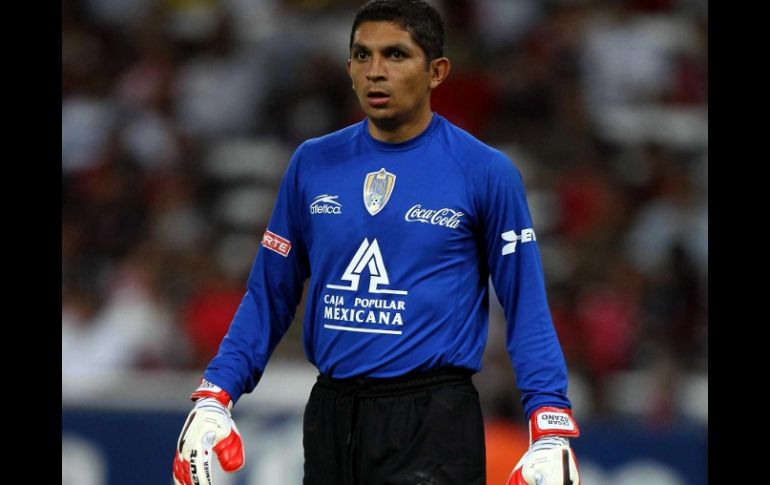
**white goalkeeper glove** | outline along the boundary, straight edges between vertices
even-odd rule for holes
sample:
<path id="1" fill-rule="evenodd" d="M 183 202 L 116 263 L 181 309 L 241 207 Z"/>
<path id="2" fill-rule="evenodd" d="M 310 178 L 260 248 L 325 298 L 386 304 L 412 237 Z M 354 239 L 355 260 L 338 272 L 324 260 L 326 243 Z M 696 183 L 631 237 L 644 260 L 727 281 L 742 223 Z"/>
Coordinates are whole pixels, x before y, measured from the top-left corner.
<path id="1" fill-rule="evenodd" d="M 507 485 L 580 485 L 576 458 L 573 451 L 570 447 L 568 437 L 578 437 L 580 432 L 569 409 L 550 407 L 541 407 L 532 413 L 529 423 L 530 437 L 530 448 L 519 461 L 508 480 Z"/>
<path id="2" fill-rule="evenodd" d="M 200 387 L 190 396 L 196 404 L 188 416 L 178 440 L 173 466 L 174 485 L 212 485 L 211 463 L 212 451 L 216 454 L 222 469 L 227 472 L 232 473 L 242 468 L 245 459 L 241 437 L 230 413 L 232 402 L 228 393 L 210 382 L 203 380 Z"/>

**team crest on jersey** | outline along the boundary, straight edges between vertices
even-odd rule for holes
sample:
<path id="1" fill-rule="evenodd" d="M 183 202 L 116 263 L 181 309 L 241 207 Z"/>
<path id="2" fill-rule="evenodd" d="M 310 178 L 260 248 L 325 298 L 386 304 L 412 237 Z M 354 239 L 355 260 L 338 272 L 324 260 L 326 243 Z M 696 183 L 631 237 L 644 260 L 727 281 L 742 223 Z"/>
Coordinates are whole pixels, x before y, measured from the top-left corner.
<path id="1" fill-rule="evenodd" d="M 387 172 L 383 167 L 379 171 L 368 173 L 365 179 L 363 194 L 365 207 L 369 213 L 373 216 L 380 212 L 388 202 L 393 190 L 395 184 L 396 178 L 394 174 Z"/>

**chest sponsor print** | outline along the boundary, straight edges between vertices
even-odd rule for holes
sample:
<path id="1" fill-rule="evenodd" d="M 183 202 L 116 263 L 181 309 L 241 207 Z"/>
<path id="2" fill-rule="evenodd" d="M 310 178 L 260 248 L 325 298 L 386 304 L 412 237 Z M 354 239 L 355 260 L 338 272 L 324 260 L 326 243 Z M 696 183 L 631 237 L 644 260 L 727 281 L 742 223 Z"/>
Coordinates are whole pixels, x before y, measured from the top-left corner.
<path id="1" fill-rule="evenodd" d="M 458 229 L 462 219 L 465 213 L 448 208 L 434 209 L 429 209 L 423 208 L 421 204 L 416 204 L 407 210 L 404 219 L 408 222 L 418 222 L 428 224 L 435 225 L 452 229 Z"/>

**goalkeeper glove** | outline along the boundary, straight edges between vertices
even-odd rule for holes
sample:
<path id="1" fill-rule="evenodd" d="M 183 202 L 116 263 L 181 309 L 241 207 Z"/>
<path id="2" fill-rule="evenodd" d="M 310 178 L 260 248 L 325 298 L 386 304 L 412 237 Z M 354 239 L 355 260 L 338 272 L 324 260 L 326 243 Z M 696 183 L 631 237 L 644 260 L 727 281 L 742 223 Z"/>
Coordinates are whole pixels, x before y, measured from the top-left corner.
<path id="1" fill-rule="evenodd" d="M 244 453 L 241 437 L 230 413 L 232 402 L 227 392 L 204 379 L 200 386 L 190 397 L 196 403 L 188 416 L 178 440 L 173 466 L 174 485 L 212 485 L 211 462 L 212 450 L 217 456 L 223 470 L 230 473 L 237 471 L 244 465 Z"/>
<path id="2" fill-rule="evenodd" d="M 553 407 L 541 407 L 532 413 L 529 423 L 530 433 L 530 448 L 519 461 L 508 480 L 507 485 L 580 485 L 576 458 L 569 444 L 568 437 L 577 437 L 580 433 L 572 415 L 571 410 Z"/>

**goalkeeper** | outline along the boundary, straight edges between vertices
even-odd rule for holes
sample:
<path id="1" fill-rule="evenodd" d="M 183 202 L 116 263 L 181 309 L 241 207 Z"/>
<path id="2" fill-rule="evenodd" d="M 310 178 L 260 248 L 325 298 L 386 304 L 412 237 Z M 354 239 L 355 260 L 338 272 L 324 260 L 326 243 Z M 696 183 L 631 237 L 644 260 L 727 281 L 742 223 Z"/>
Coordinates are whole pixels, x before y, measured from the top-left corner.
<path id="1" fill-rule="evenodd" d="M 255 389 L 271 355 L 292 320 L 305 283 L 309 279 L 303 330 L 304 351 L 320 372 L 305 409 L 303 429 L 304 485 L 448 484 L 469 485 L 486 483 L 484 428 L 478 395 L 470 376 L 479 370 L 488 330 L 488 282 L 490 275 L 507 320 L 507 344 L 529 425 L 531 446 L 512 472 L 509 484 L 579 485 L 579 476 L 569 439 L 579 435 L 567 395 L 567 369 L 548 309 L 538 243 L 520 172 L 503 153 L 484 144 L 430 109 L 431 92 L 449 75 L 451 63 L 443 54 L 444 28 L 438 12 L 422 0 L 373 0 L 359 9 L 352 24 L 347 72 L 366 118 L 350 127 L 303 143 L 292 156 L 247 283 L 245 295 L 218 352 L 204 372 L 201 386 L 191 394 L 195 404 L 180 434 L 172 471 L 177 485 L 211 484 L 211 455 L 216 454 L 224 471 L 236 471 L 244 464 L 244 445 L 230 414 L 234 403 Z"/>

